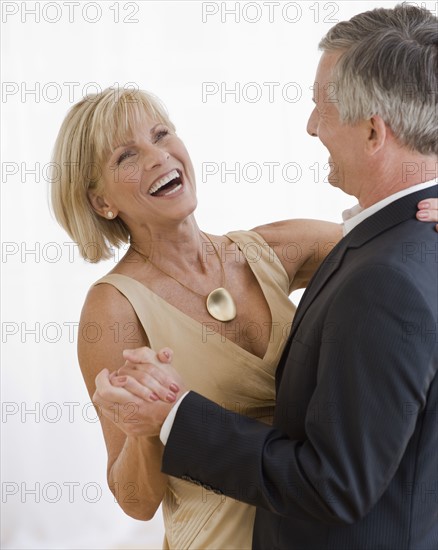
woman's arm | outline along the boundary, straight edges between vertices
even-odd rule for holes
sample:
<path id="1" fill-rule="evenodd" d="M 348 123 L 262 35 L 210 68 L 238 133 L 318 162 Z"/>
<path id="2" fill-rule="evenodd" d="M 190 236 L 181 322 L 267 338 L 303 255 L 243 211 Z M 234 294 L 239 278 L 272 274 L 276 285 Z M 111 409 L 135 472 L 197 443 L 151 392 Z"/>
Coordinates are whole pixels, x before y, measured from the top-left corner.
<path id="1" fill-rule="evenodd" d="M 287 273 L 291 283 L 290 292 L 306 286 L 318 267 L 334 246 L 343 236 L 342 225 L 324 221 L 305 219 L 291 219 L 272 223 L 257 227 L 252 230 L 259 233 L 277 254 Z M 438 222 L 438 199 L 432 198 L 421 201 L 418 205 L 417 220 L 425 222 Z M 438 225 L 434 228 L 438 231 Z"/>
<path id="2" fill-rule="evenodd" d="M 151 519 L 162 500 L 167 483 L 167 477 L 160 472 L 163 447 L 158 437 L 148 437 L 141 435 L 127 435 L 122 431 L 123 423 L 129 422 L 129 418 L 133 411 L 135 403 L 121 406 L 115 400 L 106 402 L 99 400 L 99 407 L 105 410 L 105 414 L 99 414 L 108 454 L 107 478 L 109 486 L 124 512 L 135 519 L 146 520 Z M 143 329 L 130 303 L 112 285 L 102 284 L 91 288 L 83 308 L 78 334 L 78 356 L 81 369 L 90 397 L 96 402 L 96 376 L 102 382 L 105 378 L 101 370 L 107 369 L 111 374 L 125 363 L 121 352 L 127 348 L 148 345 L 148 341 Z M 99 336 L 96 341 L 96 332 Z"/>
<path id="3" fill-rule="evenodd" d="M 276 222 L 254 228 L 253 231 L 259 233 L 277 254 L 289 277 L 290 283 L 290 292 L 306 286 L 316 270 L 335 245 L 342 237 L 342 225 L 318 220 L 297 219 Z"/>

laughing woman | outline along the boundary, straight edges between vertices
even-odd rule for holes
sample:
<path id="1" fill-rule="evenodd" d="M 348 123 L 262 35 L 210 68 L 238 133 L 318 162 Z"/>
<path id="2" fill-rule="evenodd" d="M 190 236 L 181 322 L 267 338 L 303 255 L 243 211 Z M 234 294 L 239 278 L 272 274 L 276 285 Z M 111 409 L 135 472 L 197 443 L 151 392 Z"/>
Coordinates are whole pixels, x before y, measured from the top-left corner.
<path id="1" fill-rule="evenodd" d="M 56 218 L 76 243 L 86 259 L 95 262 L 110 257 L 110 247 L 130 243 L 126 254 L 108 275 L 96 282 L 89 291 L 82 312 L 78 346 L 79 362 L 90 396 L 96 392 L 95 380 L 98 374 L 102 388 L 117 385 L 117 369 L 124 364 L 122 352 L 126 347 L 148 346 L 158 350 L 169 344 L 175 352 L 174 367 L 180 371 L 189 387 L 228 408 L 271 423 L 275 401 L 274 375 L 295 310 L 288 294 L 305 286 L 324 257 L 315 255 L 315 244 L 327 253 L 342 236 L 341 226 L 323 221 L 291 220 L 261 226 L 249 231 L 234 231 L 221 236 L 210 235 L 200 230 L 193 215 L 197 204 L 194 170 L 188 153 L 159 101 L 148 93 L 110 90 L 85 98 L 71 109 L 62 126 L 55 147 L 53 162 L 68 169 L 52 184 L 52 203 Z M 142 422 L 129 426 L 130 410 L 118 410 L 115 402 L 102 403 L 101 423 L 108 453 L 108 482 L 123 510 L 134 519 L 149 520 L 162 502 L 165 527 L 164 549 L 250 549 L 255 508 L 161 473 L 162 446 L 159 439 L 142 435 Z M 103 331 L 97 343 L 86 338 L 87 323 L 97 323 Z M 301 250 L 300 258 L 293 263 L 282 253 L 291 242 Z M 435 201 L 421 211 L 436 219 Z"/>

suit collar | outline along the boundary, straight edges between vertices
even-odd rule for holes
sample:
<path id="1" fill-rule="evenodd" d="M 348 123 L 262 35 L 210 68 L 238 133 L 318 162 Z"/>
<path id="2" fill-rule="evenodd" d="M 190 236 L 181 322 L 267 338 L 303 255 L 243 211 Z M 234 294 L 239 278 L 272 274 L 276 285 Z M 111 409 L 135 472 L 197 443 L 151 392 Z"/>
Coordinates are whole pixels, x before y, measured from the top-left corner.
<path id="1" fill-rule="evenodd" d="M 351 236 L 350 247 L 359 247 L 369 240 L 384 232 L 398 224 L 409 219 L 415 218 L 418 202 L 432 196 L 438 196 L 438 185 L 433 185 L 425 189 L 407 195 L 389 204 L 357 225 L 346 237 Z"/>
<path id="2" fill-rule="evenodd" d="M 357 203 L 353 208 L 345 210 L 342 214 L 342 217 L 344 221 L 344 236 L 364 220 L 390 204 L 408 195 L 438 185 L 438 176 L 437 178 L 402 189 L 386 197 L 364 209 Z"/>

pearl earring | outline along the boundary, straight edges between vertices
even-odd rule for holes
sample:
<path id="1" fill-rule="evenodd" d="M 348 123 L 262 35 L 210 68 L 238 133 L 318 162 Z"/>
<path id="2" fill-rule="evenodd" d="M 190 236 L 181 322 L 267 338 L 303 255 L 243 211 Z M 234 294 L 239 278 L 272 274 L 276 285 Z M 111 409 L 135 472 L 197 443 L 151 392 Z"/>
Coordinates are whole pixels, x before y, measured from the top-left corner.
<path id="1" fill-rule="evenodd" d="M 110 219 L 111 219 L 115 216 L 114 215 L 112 211 L 108 211 L 107 213 L 107 217 Z"/>

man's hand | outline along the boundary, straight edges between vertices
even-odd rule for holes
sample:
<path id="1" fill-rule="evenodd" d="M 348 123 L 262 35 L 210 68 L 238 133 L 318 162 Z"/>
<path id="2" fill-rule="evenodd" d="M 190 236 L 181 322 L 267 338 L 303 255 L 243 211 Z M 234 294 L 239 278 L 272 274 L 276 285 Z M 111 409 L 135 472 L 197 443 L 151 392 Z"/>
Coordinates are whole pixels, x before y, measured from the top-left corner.
<path id="1" fill-rule="evenodd" d="M 93 401 L 98 408 L 99 412 L 112 421 L 125 433 L 132 436 L 146 435 L 151 436 L 159 434 L 162 424 L 176 401 L 187 389 L 182 379 L 170 365 L 172 354 L 171 350 L 167 348 L 157 353 L 146 347 L 124 351 L 125 365 L 116 371 L 110 374 L 107 369 L 102 370 L 96 378 L 96 390 L 93 396 Z"/>

